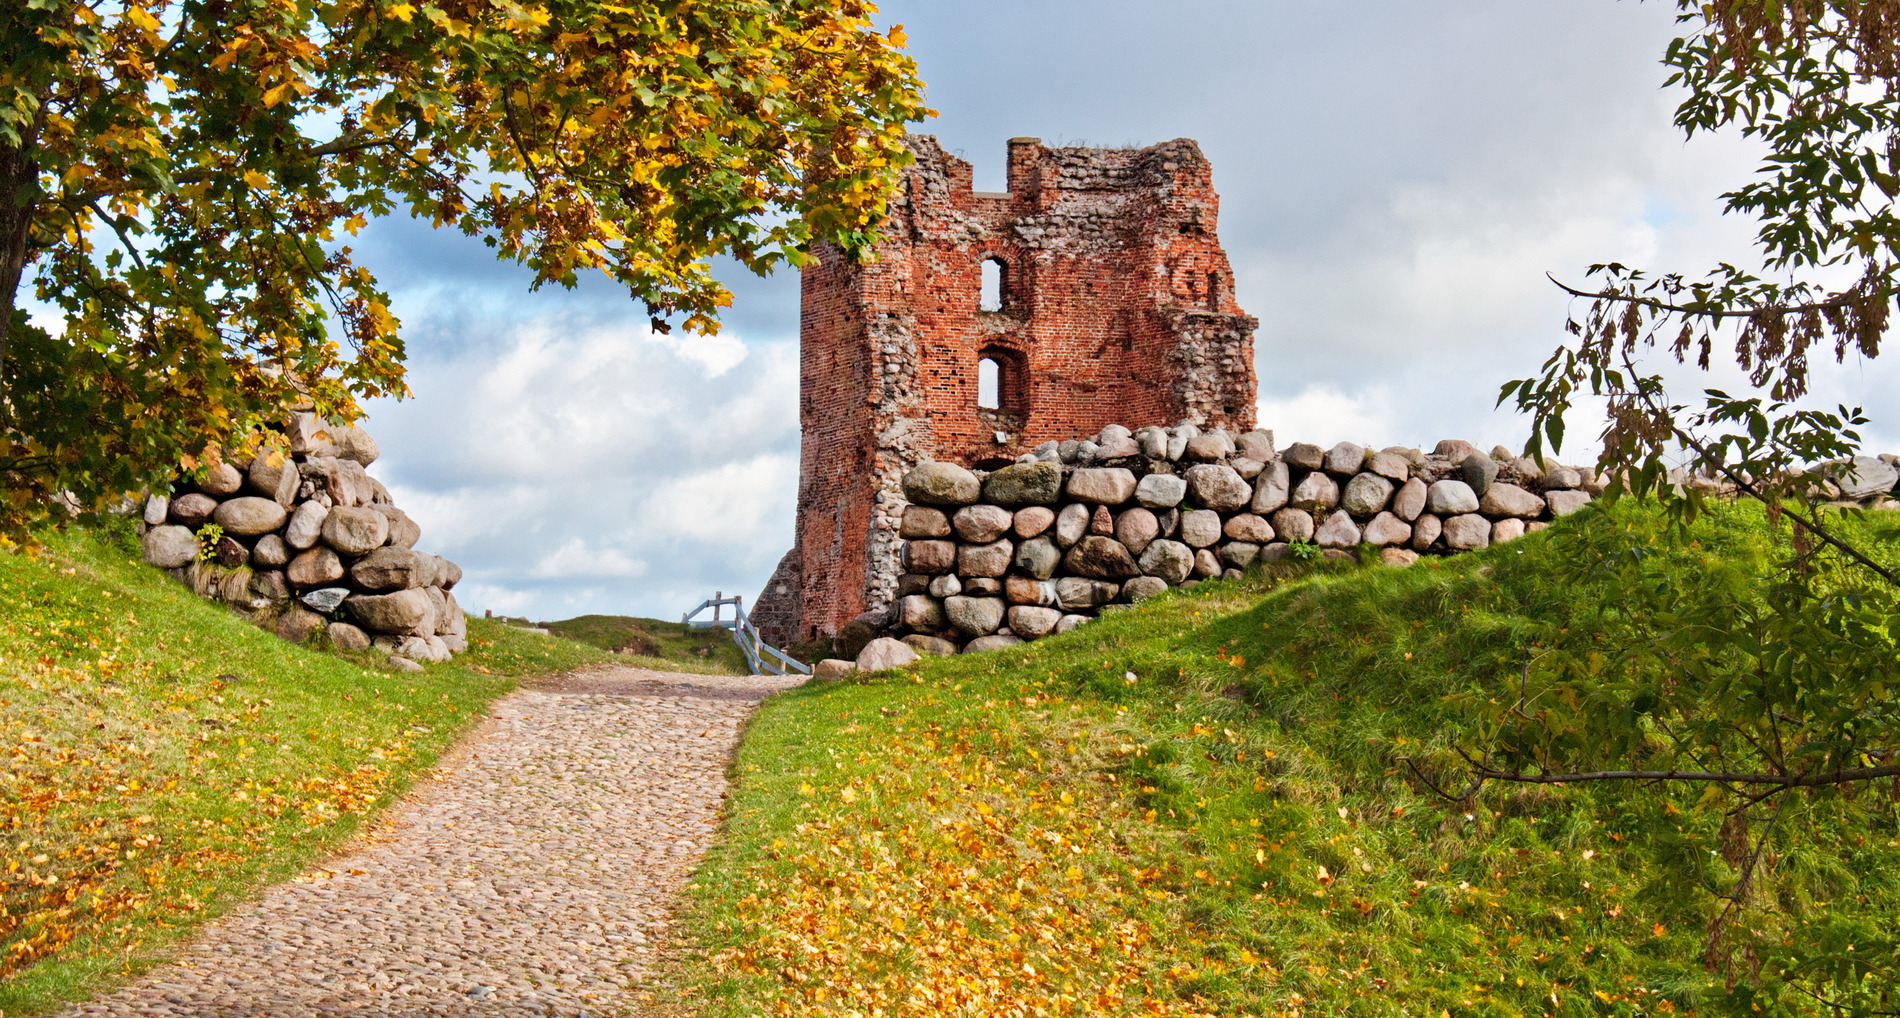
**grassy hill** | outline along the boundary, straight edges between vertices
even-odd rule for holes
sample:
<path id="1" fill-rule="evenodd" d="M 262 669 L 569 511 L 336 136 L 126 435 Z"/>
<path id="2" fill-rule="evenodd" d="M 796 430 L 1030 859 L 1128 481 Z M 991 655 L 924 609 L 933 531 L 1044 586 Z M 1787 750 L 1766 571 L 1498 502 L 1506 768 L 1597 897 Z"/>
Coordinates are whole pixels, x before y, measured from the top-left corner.
<path id="1" fill-rule="evenodd" d="M 730 632 L 722 629 L 694 629 L 682 623 L 614 615 L 586 615 L 562 621 L 534 623 L 557 636 L 621 655 L 623 662 L 645 667 L 717 674 L 750 674 L 744 656 L 732 640 Z"/>
<path id="2" fill-rule="evenodd" d="M 131 543 L 104 533 L 74 530 L 49 534 L 35 554 L 0 552 L 0 894 L 0 1014 L 33 1014 L 90 994 L 144 968 L 191 926 L 221 913 L 265 883 L 288 878 L 335 849 L 417 778 L 514 678 L 615 659 L 595 648 L 473 620 L 468 654 L 416 674 L 391 673 L 368 654 L 352 659 L 281 642 L 139 563 Z"/>
<path id="3" fill-rule="evenodd" d="M 1720 832 L 1693 808 L 1707 788 L 1691 785 L 1487 786 L 1473 798 L 1448 802 L 1412 778 L 1406 759 L 1441 760 L 1513 686 L 1532 648 L 1556 638 L 1631 638 L 1616 589 L 1606 583 L 1553 584 L 1577 548 L 1554 530 L 1480 553 L 1401 569 L 1318 569 L 1175 591 L 1057 638 L 980 656 L 924 661 L 912 672 L 800 689 L 766 703 L 742 745 L 727 837 L 697 879 L 693 951 L 678 963 L 685 999 L 707 1015 L 1596 1015 L 1828 1013 L 1831 1009 L 1775 981 L 1782 948 L 1832 942 L 1865 959 L 1869 994 L 1900 984 L 1900 837 L 1894 785 L 1792 798 L 1743 921 L 1715 925 L 1733 870 Z M 1708 519 L 1676 564 L 1684 583 L 1714 569 L 1773 570 L 1759 515 L 1738 508 Z M 1635 543 L 1662 541 L 1655 519 L 1628 506 L 1561 525 L 1623 528 Z M 1672 859 L 1692 864 L 1711 890 L 1688 885 Z"/>

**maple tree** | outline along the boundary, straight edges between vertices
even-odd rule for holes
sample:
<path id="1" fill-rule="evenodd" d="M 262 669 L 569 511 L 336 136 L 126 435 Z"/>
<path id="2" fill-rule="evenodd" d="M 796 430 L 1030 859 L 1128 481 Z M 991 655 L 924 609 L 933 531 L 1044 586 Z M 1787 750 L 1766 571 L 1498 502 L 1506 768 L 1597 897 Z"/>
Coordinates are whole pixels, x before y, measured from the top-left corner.
<path id="1" fill-rule="evenodd" d="M 373 218 L 403 210 L 438 227 L 454 227 L 532 269 L 536 287 L 599 270 L 628 289 L 661 326 L 708 332 L 731 295 L 710 275 L 709 258 L 727 254 L 754 272 L 801 260 L 814 241 L 867 250 L 906 155 L 904 123 L 929 114 L 900 30 L 878 33 L 862 0 L 670 0 L 627 5 L 576 0 L 27 0 L 0 5 L 0 472 L 6 477 L 0 523 L 18 528 L 61 490 L 95 506 L 272 424 L 286 404 L 305 403 L 327 418 L 353 419 L 361 399 L 403 393 L 403 345 L 386 296 L 343 241 Z M 30 320 L 19 299 L 28 291 L 60 319 L 52 328 Z"/>

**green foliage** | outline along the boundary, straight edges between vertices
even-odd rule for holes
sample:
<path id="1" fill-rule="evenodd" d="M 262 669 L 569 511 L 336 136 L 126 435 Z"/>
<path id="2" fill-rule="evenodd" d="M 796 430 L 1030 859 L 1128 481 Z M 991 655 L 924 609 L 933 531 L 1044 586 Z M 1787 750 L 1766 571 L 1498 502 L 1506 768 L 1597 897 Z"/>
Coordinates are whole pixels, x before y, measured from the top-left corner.
<path id="1" fill-rule="evenodd" d="M 1317 561 L 1323 557 L 1323 549 L 1313 542 L 1305 540 L 1297 540 L 1290 542 L 1288 550 L 1289 556 L 1294 562 L 1309 563 Z"/>
<path id="2" fill-rule="evenodd" d="M 467 234 L 534 270 L 536 284 L 574 285 L 582 272 L 605 272 L 667 327 L 709 332 L 731 295 L 710 276 L 709 259 L 726 254 L 758 273 L 805 259 L 813 242 L 866 250 L 905 159 L 904 124 L 928 113 L 899 31 L 879 35 L 862 0 L 721 0 L 618 5 L 589 0 L 329 0 L 319 3 L 33 0 L 0 4 L 0 525 L 16 526 L 58 490 L 95 505 L 274 426 L 285 407 L 306 404 L 326 419 L 353 420 L 362 399 L 403 394 L 402 343 L 385 294 L 353 257 L 344 235 L 396 210 Z M 55 328 L 32 327 L 15 304 L 21 285 L 64 315 Z"/>
<path id="3" fill-rule="evenodd" d="M 367 654 L 358 660 L 284 643 L 137 561 L 115 534 L 73 530 L 39 534 L 36 554 L 0 553 L 0 887 L 0 1011 L 31 1015 L 95 993 L 150 966 L 169 944 L 271 882 L 287 878 L 331 852 L 430 767 L 440 752 L 519 676 L 599 662 L 608 656 L 577 643 L 518 633 L 481 619 L 471 622 L 469 653 L 418 674 L 391 673 Z"/>
<path id="4" fill-rule="evenodd" d="M 1724 211 L 1757 219 L 1756 256 L 1771 280 L 1742 267 L 1753 259 L 1736 256 L 1693 282 L 1679 272 L 1657 274 L 1612 261 L 1589 267 L 1602 284 L 1595 291 L 1559 286 L 1590 301 L 1583 317 L 1568 324 L 1575 341 L 1556 350 L 1536 377 L 1508 382 L 1499 397 L 1534 416 L 1527 454 L 1561 450 L 1565 417 L 1579 394 L 1606 397 L 1607 426 L 1599 465 L 1635 494 L 1658 497 L 1678 513 L 1694 514 L 1694 492 L 1679 493 L 1667 467 L 1681 453 L 1689 472 L 1713 477 L 1780 510 L 1786 501 L 1810 499 L 1812 486 L 1800 467 L 1853 454 L 1859 447 L 1860 410 L 1843 406 L 1832 412 L 1802 408 L 1813 355 L 1876 357 L 1900 286 L 1900 222 L 1892 202 L 1900 190 L 1900 3 L 1890 0 L 1737 0 L 1716 4 L 1677 0 L 1684 35 L 1671 42 L 1663 60 L 1683 94 L 1674 119 L 1686 136 L 1733 130 L 1767 148 L 1757 179 L 1723 195 Z M 1699 409 L 1673 401 L 1660 378 L 1640 363 L 1659 342 L 1677 362 L 1710 369 L 1717 341 L 1730 343 L 1755 395 L 1706 389 Z M 1826 542 L 1825 531 L 1796 515 L 1795 524 L 1808 537 Z M 1838 291 L 1830 280 L 1849 267 L 1859 278 Z"/>
<path id="5" fill-rule="evenodd" d="M 197 546 L 196 560 L 205 564 L 213 561 L 217 558 L 218 545 L 224 534 L 222 526 L 216 523 L 206 523 L 195 532 Z"/>
<path id="6" fill-rule="evenodd" d="M 1489 782 L 1460 801 L 1433 792 L 1513 734 L 1521 701 L 1546 725 L 1636 742 L 1651 760 L 1695 755 L 1700 738 L 1741 759 L 1761 704 L 1723 700 L 1767 696 L 1817 730 L 1857 710 L 1867 744 L 1893 745 L 1889 706 L 1802 665 L 1787 674 L 1812 688 L 1796 696 L 1774 685 L 1788 659 L 1761 636 L 1759 653 L 1688 661 L 1697 681 L 1671 682 L 1679 649 L 1648 642 L 1662 612 L 1736 628 L 1777 625 L 1777 543 L 1759 511 L 1722 507 L 1700 518 L 1688 543 L 1658 510 L 1627 501 L 1485 552 L 1394 568 L 1299 570 L 1169 593 L 1056 638 L 989 654 L 927 661 L 911 674 L 804 688 L 766 703 L 742 747 L 728 835 L 701 873 L 691 928 L 702 950 L 679 966 L 704 1014 L 930 1014 L 930 993 L 962 991 L 966 1002 L 1032 1001 L 1050 1013 L 1605 1015 L 1814 1015 L 1894 1011 L 1900 978 L 1900 822 L 1894 781 L 1790 790 L 1740 819 L 1718 786 L 1681 782 L 1534 784 Z M 1803 635 L 1816 662 L 1868 653 L 1890 634 Z M 1572 764 L 1622 750 L 1580 738 L 1532 740 Z M 1822 766 L 1847 750 L 1803 743 L 1783 764 Z M 1017 952 L 1014 968 L 977 968 L 1005 948 Z"/>

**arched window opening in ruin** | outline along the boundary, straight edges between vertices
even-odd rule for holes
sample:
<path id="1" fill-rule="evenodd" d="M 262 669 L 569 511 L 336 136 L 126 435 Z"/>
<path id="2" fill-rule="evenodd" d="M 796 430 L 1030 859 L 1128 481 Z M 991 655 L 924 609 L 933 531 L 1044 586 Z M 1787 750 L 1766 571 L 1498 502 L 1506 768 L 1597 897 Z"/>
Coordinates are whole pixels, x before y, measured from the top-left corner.
<path id="1" fill-rule="evenodd" d="M 979 409 L 995 410 L 1001 408 L 1002 367 L 999 361 L 992 357 L 983 357 L 978 364 L 978 392 L 977 405 Z"/>
<path id="2" fill-rule="evenodd" d="M 990 348 L 980 351 L 977 367 L 977 411 L 989 413 L 1022 414 L 1027 412 L 1023 361 L 1019 352 L 1005 348 Z"/>
<path id="3" fill-rule="evenodd" d="M 1221 303 L 1221 291 L 1222 279 L 1220 274 L 1216 272 L 1209 272 L 1208 277 L 1208 307 L 1213 310 L 1219 310 Z"/>
<path id="4" fill-rule="evenodd" d="M 1006 264 L 999 258 L 991 257 L 985 259 L 982 264 L 981 298 L 979 308 L 984 311 L 1002 311 L 1008 301 L 1008 272 Z"/>

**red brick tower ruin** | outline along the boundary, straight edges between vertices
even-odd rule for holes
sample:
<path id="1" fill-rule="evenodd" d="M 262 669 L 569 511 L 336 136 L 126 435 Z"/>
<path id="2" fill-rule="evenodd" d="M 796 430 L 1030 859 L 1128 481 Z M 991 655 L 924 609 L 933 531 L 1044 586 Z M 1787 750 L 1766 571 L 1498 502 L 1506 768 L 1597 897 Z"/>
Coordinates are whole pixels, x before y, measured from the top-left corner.
<path id="1" fill-rule="evenodd" d="M 1215 234 L 1219 204 L 1209 164 L 1193 140 L 1180 139 L 1140 149 L 1051 148 L 1030 137 L 1010 140 L 1006 194 L 974 191 L 970 164 L 945 153 L 933 136 L 911 138 L 915 159 L 898 190 L 874 262 L 860 265 L 825 247 L 802 276 L 801 470 L 796 541 L 757 604 L 754 618 L 769 638 L 786 644 L 831 635 L 857 615 L 890 602 L 898 574 L 900 477 L 919 462 L 944 459 L 978 470 L 1002 466 L 1046 442 L 1089 437 L 1107 425 L 1193 424 L 1245 430 L 1253 425 L 1256 391 L 1252 360 L 1253 320 L 1235 302 L 1232 270 Z"/>

